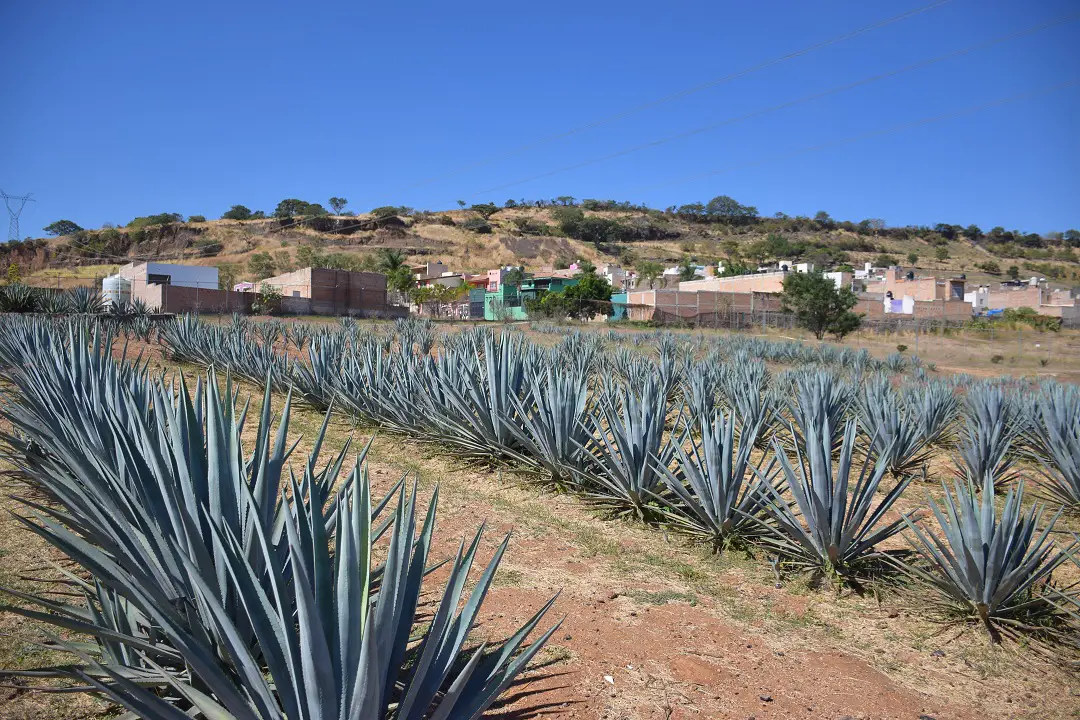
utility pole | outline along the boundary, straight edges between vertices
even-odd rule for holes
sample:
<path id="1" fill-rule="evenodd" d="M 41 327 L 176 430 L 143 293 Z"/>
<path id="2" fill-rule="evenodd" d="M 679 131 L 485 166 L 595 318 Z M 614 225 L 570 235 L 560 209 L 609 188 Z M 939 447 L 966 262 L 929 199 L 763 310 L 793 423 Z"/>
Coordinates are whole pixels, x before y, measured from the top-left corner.
<path id="1" fill-rule="evenodd" d="M 28 201 L 34 201 L 31 194 L 20 196 L 10 195 L 0 188 L 0 197 L 3 197 L 9 214 L 9 224 L 8 241 L 17 241 L 21 239 L 19 229 L 19 217 L 25 206 Z"/>

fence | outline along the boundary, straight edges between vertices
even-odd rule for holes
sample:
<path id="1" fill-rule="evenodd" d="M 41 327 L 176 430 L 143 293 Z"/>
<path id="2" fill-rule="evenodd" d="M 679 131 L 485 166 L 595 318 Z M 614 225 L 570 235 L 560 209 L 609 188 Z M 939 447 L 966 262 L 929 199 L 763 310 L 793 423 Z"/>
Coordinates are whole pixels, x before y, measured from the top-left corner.
<path id="1" fill-rule="evenodd" d="M 277 289 L 282 294 L 276 309 L 283 314 L 304 315 L 344 315 L 391 318 L 408 316 L 409 307 L 387 304 L 385 290 L 352 288 L 342 283 L 293 283 Z M 148 308 L 164 313 L 251 313 L 259 295 L 253 288 L 238 291 L 220 289 L 217 283 L 154 283 L 142 278 L 130 280 L 130 301 L 141 300 Z M 28 284 L 48 291 L 69 290 L 78 287 L 86 287 L 101 291 L 105 276 L 86 277 L 57 275 L 44 280 L 31 280 Z"/>

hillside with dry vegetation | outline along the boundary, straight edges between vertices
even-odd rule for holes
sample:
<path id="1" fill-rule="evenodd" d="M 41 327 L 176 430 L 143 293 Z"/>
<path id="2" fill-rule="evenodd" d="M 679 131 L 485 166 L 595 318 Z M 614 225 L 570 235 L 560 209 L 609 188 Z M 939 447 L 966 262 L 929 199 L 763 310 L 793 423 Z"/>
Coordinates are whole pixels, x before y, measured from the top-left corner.
<path id="1" fill-rule="evenodd" d="M 831 267 L 889 261 L 930 273 L 966 273 L 969 280 L 982 283 L 1040 274 L 1063 288 L 1080 284 L 1080 232 L 1073 230 L 1042 235 L 997 227 L 986 231 L 974 226 L 951 225 L 888 227 L 883 220 L 839 221 L 820 211 L 814 218 L 783 215 L 761 218 L 755 209 L 722 196 L 705 204 L 695 203 L 659 210 L 627 203 L 561 198 L 550 201 L 509 201 L 503 206 L 487 203 L 451 211 L 434 212 L 387 206 L 365 214 L 330 214 L 320 205 L 284 200 L 272 217 L 237 205 L 219 220 L 168 213 L 137 218 L 125 226 L 86 230 L 71 221 L 59 221 L 46 228 L 57 237 L 6 244 L 1 252 L 4 266 L 16 265 L 20 276 L 65 285 L 106 274 L 111 266 L 135 260 L 179 261 L 220 267 L 224 282 L 262 277 L 309 265 L 355 269 L 377 269 L 377 251 L 392 248 L 411 262 L 442 261 L 457 271 L 478 272 L 504 265 L 563 267 L 580 259 L 635 268 L 644 276 L 681 262 L 704 264 L 720 261 L 740 271 L 774 259 L 800 260 Z"/>

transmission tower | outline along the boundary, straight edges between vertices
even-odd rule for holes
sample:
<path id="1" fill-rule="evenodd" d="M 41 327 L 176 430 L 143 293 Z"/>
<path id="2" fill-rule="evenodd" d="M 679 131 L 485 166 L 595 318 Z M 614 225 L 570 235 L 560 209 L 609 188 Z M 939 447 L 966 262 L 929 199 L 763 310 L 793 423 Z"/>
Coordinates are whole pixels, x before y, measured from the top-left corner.
<path id="1" fill-rule="evenodd" d="M 28 201 L 34 201 L 31 194 L 20 196 L 9 195 L 0 188 L 0 197 L 3 197 L 6 206 L 10 217 L 8 239 L 10 241 L 17 241 L 21 239 L 19 229 L 19 218 L 25 206 Z"/>

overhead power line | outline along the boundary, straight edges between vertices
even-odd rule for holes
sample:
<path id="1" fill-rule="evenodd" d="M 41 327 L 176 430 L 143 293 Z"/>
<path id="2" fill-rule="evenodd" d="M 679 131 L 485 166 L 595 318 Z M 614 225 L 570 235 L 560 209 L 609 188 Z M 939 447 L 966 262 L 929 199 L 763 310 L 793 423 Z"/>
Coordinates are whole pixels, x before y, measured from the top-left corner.
<path id="1" fill-rule="evenodd" d="M 795 106 L 861 87 L 909 72 L 929 67 L 942 62 L 1060 25 L 1080 19 L 1080 13 L 1074 13 L 1032 27 L 985 41 L 893 70 L 871 76 L 849 83 L 706 125 L 633 146 L 517 180 L 501 184 L 463 197 L 473 198 L 614 159 L 735 124 Z"/>
<path id="2" fill-rule="evenodd" d="M 782 63 L 887 26 L 922 14 L 948 4 L 954 0 L 938 0 L 930 3 L 780 56 L 656 99 L 626 109 L 576 127 L 521 145 L 517 147 L 449 170 L 441 174 L 422 179 L 387 193 L 386 197 L 455 176 L 459 174 L 586 131 L 609 124 L 663 104 L 689 96 L 753 73 Z"/>
<path id="3" fill-rule="evenodd" d="M 727 173 L 746 168 L 754 167 L 869 139 L 899 132 L 934 123 L 983 111 L 1080 85 L 1080 77 L 1072 80 L 1040 89 L 1003 98 L 938 115 L 924 118 L 819 144 L 758 160 L 734 164 L 726 167 L 677 178 L 659 183 L 631 188 L 630 191 L 636 192 L 679 184 Z"/>

